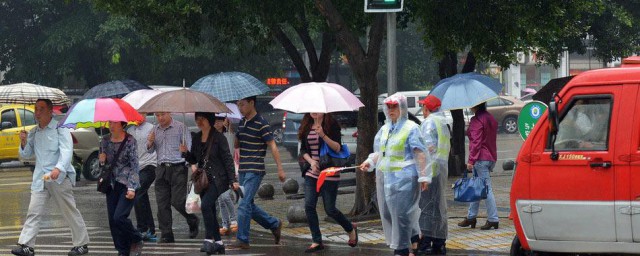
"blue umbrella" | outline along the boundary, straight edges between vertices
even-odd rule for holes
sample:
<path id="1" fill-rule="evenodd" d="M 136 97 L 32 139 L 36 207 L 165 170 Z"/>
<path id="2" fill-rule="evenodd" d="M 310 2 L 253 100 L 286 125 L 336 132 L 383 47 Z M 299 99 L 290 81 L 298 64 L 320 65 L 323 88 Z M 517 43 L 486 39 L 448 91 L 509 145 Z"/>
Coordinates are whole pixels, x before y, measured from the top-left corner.
<path id="1" fill-rule="evenodd" d="M 83 99 L 106 98 L 121 98 L 125 96 L 129 93 L 137 90 L 146 89 L 153 89 L 134 80 L 116 80 L 97 85 L 88 90 L 83 96 Z"/>
<path id="2" fill-rule="evenodd" d="M 499 81 L 488 76 L 475 73 L 465 73 L 463 74 L 458 74 L 442 80 L 436 84 L 433 90 L 431 90 L 429 94 L 435 96 L 442 101 L 441 110 L 448 110 L 470 108 L 488 100 L 498 97 L 503 87 L 503 86 Z"/>
<path id="3" fill-rule="evenodd" d="M 269 89 L 263 82 L 248 74 L 240 72 L 221 72 L 221 73 L 209 75 L 201 78 L 194 83 L 190 88 L 193 90 L 204 92 L 213 96 L 224 102 L 234 101 L 249 97 L 263 94 L 269 91 Z"/>

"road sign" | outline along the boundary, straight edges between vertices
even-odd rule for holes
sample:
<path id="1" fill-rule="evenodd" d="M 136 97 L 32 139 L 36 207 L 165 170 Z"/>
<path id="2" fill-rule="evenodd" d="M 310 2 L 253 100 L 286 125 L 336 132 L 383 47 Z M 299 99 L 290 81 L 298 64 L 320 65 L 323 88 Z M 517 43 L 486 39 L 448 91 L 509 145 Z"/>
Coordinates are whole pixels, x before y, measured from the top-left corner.
<path id="1" fill-rule="evenodd" d="M 365 0 L 364 2 L 364 6 L 365 12 L 369 13 L 392 12 L 401 12 L 403 8 L 403 4 L 404 0 Z"/>
<path id="2" fill-rule="evenodd" d="M 525 140 L 533 129 L 536 124 L 544 112 L 546 111 L 547 107 L 544 103 L 537 101 L 533 101 L 526 104 L 521 110 L 518 119 L 518 129 L 520 133 L 522 139 Z"/>

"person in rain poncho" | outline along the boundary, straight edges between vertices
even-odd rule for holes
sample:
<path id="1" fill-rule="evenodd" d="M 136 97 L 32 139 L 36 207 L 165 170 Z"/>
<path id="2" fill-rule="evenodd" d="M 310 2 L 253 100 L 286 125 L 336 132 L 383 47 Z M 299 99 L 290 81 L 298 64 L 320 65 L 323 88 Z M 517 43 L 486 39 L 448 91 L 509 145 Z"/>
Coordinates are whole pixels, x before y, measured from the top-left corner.
<path id="1" fill-rule="evenodd" d="M 431 182 L 432 172 L 428 171 L 427 160 L 429 155 L 417 124 L 408 120 L 407 99 L 401 94 L 397 92 L 384 100 L 383 110 L 386 116 L 385 123 L 375 136 L 374 145 L 374 152 L 359 166 L 362 171 L 372 171 L 375 167 L 376 173 L 377 199 L 379 206 L 386 242 L 394 251 L 394 255 L 409 255 L 409 248 L 416 248 L 420 232 L 419 223 L 420 210 L 418 204 L 421 189 L 426 190 Z"/>
<path id="2" fill-rule="evenodd" d="M 443 112 L 439 111 L 442 102 L 434 95 L 430 95 L 418 102 L 423 105 L 423 115 L 425 119 L 420 128 L 425 144 L 430 156 L 427 160 L 430 164 L 429 172 L 431 172 L 432 180 L 428 190 L 421 193 L 419 205 L 421 212 L 419 223 L 422 235 L 419 245 L 419 252 L 429 254 L 446 254 L 446 249 L 445 244 L 447 236 L 447 207 L 444 188 L 447 182 L 448 172 L 448 161 L 450 146 L 450 133 Z"/>

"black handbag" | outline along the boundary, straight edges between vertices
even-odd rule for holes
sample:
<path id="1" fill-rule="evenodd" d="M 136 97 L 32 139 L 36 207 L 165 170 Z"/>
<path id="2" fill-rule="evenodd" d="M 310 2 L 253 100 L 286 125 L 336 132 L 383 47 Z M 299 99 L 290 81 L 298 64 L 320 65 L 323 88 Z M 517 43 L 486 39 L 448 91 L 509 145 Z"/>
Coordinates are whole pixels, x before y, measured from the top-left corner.
<path id="1" fill-rule="evenodd" d="M 112 176 L 112 172 L 115 165 L 115 162 L 118 158 L 126 142 L 129 135 L 125 133 L 125 137 L 120 145 L 113 159 L 114 164 L 106 164 L 101 167 L 101 174 L 97 184 L 97 191 L 106 194 L 111 192 L 112 188 L 111 184 Z"/>
<path id="2" fill-rule="evenodd" d="M 323 170 L 330 167 L 344 167 L 348 166 L 349 159 L 350 153 L 347 144 L 342 144 L 339 152 L 336 152 L 329 148 L 327 144 L 323 142 L 321 142 L 322 145 L 320 149 L 319 155 L 319 170 Z"/>

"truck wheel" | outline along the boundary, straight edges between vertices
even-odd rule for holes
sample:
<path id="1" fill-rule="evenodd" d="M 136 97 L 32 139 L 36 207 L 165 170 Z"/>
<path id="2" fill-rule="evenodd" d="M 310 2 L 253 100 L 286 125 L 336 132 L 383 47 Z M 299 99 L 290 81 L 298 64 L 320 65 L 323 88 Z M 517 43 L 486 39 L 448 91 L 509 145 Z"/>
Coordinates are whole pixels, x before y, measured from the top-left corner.
<path id="1" fill-rule="evenodd" d="M 98 152 L 94 152 L 88 157 L 83 166 L 83 172 L 82 172 L 85 179 L 92 181 L 97 181 L 99 178 L 101 174 L 98 157 Z"/>
<path id="2" fill-rule="evenodd" d="M 503 128 L 506 133 L 511 134 L 515 133 L 518 129 L 517 122 L 517 118 L 513 116 L 507 116 L 503 121 Z"/>
<path id="3" fill-rule="evenodd" d="M 515 235 L 511 245 L 510 252 L 510 256 L 526 256 L 531 255 L 533 254 L 529 251 L 524 249 L 521 244 L 517 235 Z"/>

